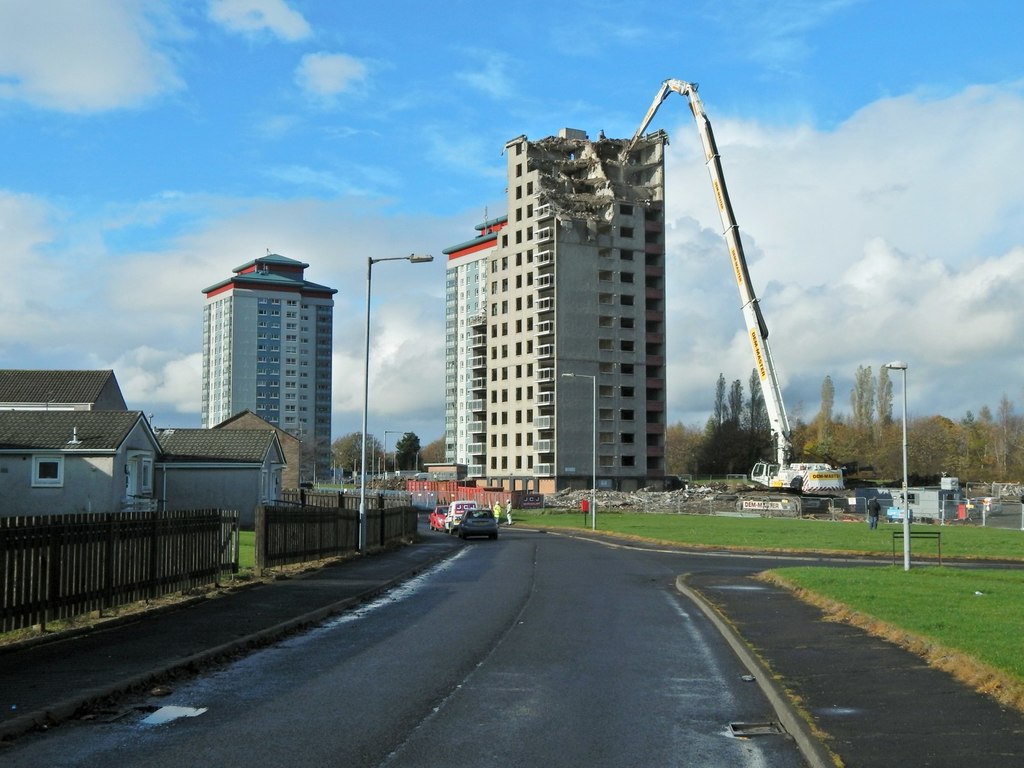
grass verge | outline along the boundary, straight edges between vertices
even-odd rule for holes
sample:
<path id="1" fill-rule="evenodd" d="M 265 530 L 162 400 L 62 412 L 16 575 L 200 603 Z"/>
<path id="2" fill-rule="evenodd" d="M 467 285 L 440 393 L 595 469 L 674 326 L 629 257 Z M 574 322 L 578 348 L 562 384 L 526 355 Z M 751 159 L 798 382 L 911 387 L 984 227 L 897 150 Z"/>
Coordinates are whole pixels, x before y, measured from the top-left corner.
<path id="1" fill-rule="evenodd" d="M 598 511 L 597 530 L 690 546 L 780 552 L 806 551 L 810 552 L 892 555 L 892 532 L 903 530 L 901 524 L 882 523 L 877 530 L 871 531 L 866 524 L 808 519 L 741 517 L 677 514 L 652 514 Z M 1024 563 L 1024 533 L 1013 530 L 960 526 L 911 525 L 911 531 L 941 532 L 942 556 L 953 558 L 1015 560 Z M 514 520 L 525 525 L 549 528 L 590 528 L 590 522 L 580 512 L 560 513 L 515 510 Z M 936 542 L 912 540 L 914 556 L 937 556 Z M 897 542 L 897 555 L 902 556 L 902 540 Z"/>
<path id="2" fill-rule="evenodd" d="M 763 579 L 787 588 L 802 599 L 821 608 L 830 620 L 848 623 L 905 648 L 977 690 L 991 695 L 1003 704 L 1024 712 L 1024 660 L 1019 651 L 1019 639 L 1024 633 L 1024 572 L 1013 570 L 966 570 L 923 566 L 906 572 L 900 567 L 831 568 L 827 567 L 778 568 L 761 575 Z"/>

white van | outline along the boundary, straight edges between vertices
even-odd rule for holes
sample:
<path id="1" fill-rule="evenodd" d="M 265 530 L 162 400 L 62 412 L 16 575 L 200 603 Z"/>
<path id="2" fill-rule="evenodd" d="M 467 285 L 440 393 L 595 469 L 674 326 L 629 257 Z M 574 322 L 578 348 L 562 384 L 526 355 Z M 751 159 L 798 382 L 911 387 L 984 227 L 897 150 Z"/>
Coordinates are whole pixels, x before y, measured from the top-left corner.
<path id="1" fill-rule="evenodd" d="M 454 533 L 458 527 L 467 509 L 472 509 L 478 506 L 475 501 L 463 500 L 450 502 L 448 513 L 445 520 L 445 526 L 448 533 Z"/>

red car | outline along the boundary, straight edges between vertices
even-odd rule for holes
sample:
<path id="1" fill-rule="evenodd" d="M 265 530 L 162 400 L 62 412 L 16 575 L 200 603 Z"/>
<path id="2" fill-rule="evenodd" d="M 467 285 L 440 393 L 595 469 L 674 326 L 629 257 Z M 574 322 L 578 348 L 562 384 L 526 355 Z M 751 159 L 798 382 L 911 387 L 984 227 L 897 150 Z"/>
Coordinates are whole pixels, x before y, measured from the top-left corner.
<path id="1" fill-rule="evenodd" d="M 445 519 L 448 511 L 448 505 L 440 505 L 435 507 L 429 516 L 429 524 L 430 530 L 440 531 L 442 532 L 446 531 Z"/>

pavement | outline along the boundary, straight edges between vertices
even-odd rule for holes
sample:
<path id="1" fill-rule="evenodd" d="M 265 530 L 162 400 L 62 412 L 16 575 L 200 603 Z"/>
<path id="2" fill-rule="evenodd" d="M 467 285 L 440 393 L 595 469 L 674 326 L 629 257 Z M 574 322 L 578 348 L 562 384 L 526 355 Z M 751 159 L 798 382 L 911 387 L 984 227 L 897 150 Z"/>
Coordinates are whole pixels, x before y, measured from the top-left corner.
<path id="1" fill-rule="evenodd" d="M 965 686 L 914 655 L 851 626 L 824 620 L 823 613 L 784 590 L 748 577 L 710 572 L 680 576 L 676 584 L 716 623 L 774 706 L 780 723 L 795 740 L 810 766 L 1003 766 L 1019 763 L 1024 752 L 1024 716 Z M 275 641 L 375 597 L 449 556 L 462 543 L 452 537 L 428 534 L 416 544 L 323 567 L 295 577 L 233 589 L 174 608 L 151 612 L 46 641 L 0 649 L 0 744 L 29 731 L 78 717 L 120 694 L 144 691 Z"/>

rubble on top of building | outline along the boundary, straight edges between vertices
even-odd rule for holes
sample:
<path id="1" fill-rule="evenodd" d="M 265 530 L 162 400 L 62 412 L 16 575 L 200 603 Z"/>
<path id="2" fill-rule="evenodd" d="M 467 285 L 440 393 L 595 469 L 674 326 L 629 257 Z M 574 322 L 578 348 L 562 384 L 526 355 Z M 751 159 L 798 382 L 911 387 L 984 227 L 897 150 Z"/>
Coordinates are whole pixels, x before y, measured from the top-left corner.
<path id="1" fill-rule="evenodd" d="M 595 221 L 604 218 L 609 206 L 617 202 L 628 201 L 641 205 L 648 205 L 655 195 L 648 187 L 631 183 L 625 177 L 626 166 L 620 160 L 621 151 L 628 144 L 627 140 L 601 138 L 593 142 L 581 131 L 570 131 L 569 135 L 548 137 L 534 142 L 528 166 L 536 168 L 542 180 L 540 200 L 550 204 L 560 217 Z M 667 141 L 667 134 L 660 130 L 646 137 L 645 141 Z"/>

